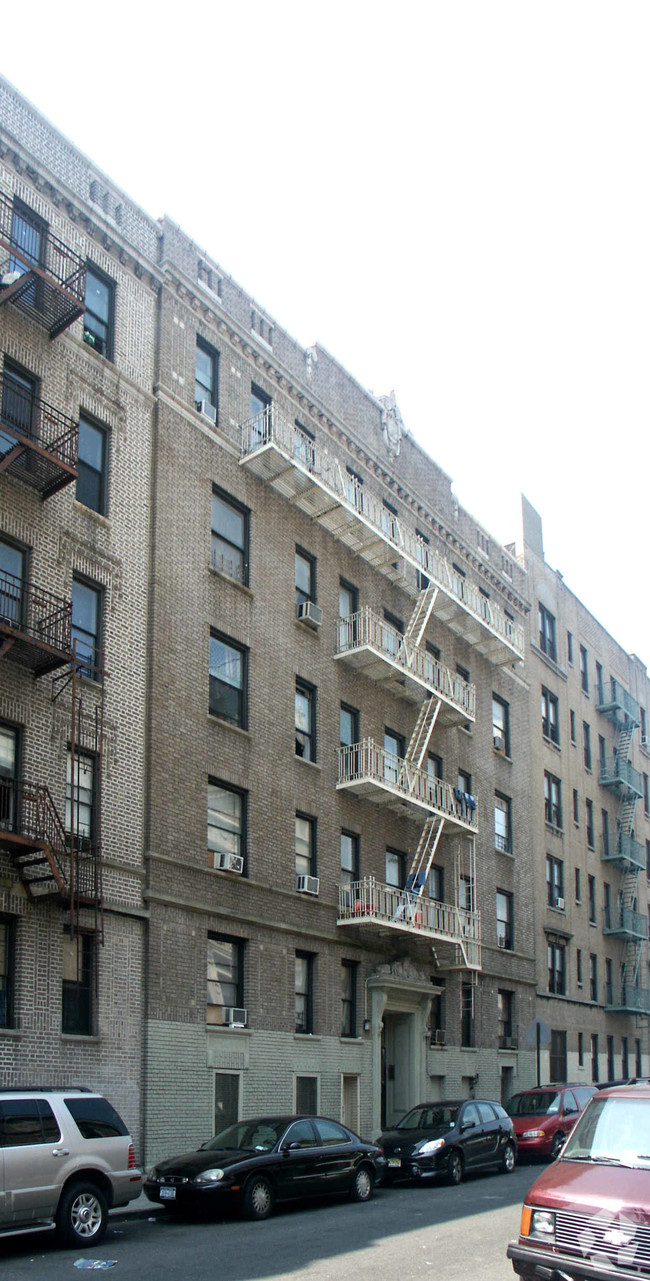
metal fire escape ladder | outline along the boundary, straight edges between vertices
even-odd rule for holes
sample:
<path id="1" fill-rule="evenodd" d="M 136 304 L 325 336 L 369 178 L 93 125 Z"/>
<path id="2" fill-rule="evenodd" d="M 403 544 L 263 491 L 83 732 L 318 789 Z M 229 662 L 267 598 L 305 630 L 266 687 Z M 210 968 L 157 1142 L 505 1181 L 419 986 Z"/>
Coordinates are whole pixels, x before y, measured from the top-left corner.
<path id="1" fill-rule="evenodd" d="M 636 988 L 639 984 L 641 964 L 644 951 L 643 940 L 636 938 L 627 938 L 621 965 L 621 989 L 624 994 L 627 987 Z M 631 842 L 634 829 L 637 795 L 630 790 L 620 798 L 617 819 L 617 839 L 621 850 Z M 628 862 L 624 871 L 619 894 L 619 920 L 623 921 L 626 910 L 636 911 L 637 904 L 639 873 L 639 867 Z M 619 762 L 627 765 L 630 761 L 635 722 L 626 712 L 624 723 L 620 726 L 615 745 L 615 755 Z"/>
<path id="2" fill-rule="evenodd" d="M 427 588 L 423 589 L 418 597 L 413 611 L 402 640 L 400 647 L 406 657 L 408 665 L 411 665 L 414 650 L 420 645 L 438 595 L 438 587 L 430 583 Z"/>

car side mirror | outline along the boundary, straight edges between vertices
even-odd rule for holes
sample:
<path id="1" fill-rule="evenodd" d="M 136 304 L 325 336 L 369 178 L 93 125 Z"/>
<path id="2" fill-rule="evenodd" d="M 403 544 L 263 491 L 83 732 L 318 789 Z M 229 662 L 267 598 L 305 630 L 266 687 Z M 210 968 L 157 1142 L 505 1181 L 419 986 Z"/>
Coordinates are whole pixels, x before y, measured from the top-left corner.
<path id="1" fill-rule="evenodd" d="M 472 1120 L 467 1120 L 462 1123 L 461 1127 L 461 1132 L 471 1129 L 475 1128 L 475 1124 Z"/>

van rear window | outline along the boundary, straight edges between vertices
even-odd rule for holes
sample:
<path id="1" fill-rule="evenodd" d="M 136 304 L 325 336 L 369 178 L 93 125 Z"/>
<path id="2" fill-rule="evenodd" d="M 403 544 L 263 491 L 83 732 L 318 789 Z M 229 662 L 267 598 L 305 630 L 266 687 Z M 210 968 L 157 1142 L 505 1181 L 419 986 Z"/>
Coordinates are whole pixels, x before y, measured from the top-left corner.
<path id="1" fill-rule="evenodd" d="M 116 1111 L 106 1099 L 98 1097 L 80 1095 L 63 1099 L 65 1104 L 73 1118 L 82 1136 L 87 1139 L 109 1138 L 128 1135 L 128 1131 L 122 1120 Z"/>

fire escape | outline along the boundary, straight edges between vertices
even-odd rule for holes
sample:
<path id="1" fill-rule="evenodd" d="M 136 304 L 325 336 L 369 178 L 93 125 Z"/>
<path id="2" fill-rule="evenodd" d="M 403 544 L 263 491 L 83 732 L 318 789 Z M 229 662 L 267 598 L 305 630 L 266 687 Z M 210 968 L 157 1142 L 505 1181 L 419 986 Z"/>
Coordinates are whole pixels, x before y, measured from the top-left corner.
<path id="1" fill-rule="evenodd" d="M 510 664 L 524 657 L 524 632 L 496 603 L 490 600 L 439 550 L 389 504 L 367 490 L 361 479 L 272 405 L 241 427 L 241 465 L 322 526 L 338 540 L 414 598 L 413 613 L 403 636 L 367 608 L 338 620 L 335 658 L 354 666 L 398 695 L 421 704 L 410 742 L 402 759 L 370 738 L 340 749 L 337 790 L 349 791 L 423 822 L 421 836 L 403 889 L 369 877 L 340 887 L 338 924 L 381 935 L 401 930 L 441 947 L 446 964 L 480 970 L 480 917 L 472 897 L 461 899 L 461 890 L 475 886 L 475 839 L 478 828 L 477 800 L 433 776 L 424 766 L 435 725 L 472 722 L 475 716 L 474 687 L 450 672 L 427 651 L 422 639 L 432 615 L 494 664 Z M 442 835 L 454 841 L 455 903 L 439 902 L 427 896 L 428 879 Z"/>
<path id="2" fill-rule="evenodd" d="M 10 303 L 47 331 L 50 339 L 54 339 L 84 313 L 86 262 L 56 236 L 34 210 L 4 192 L 0 192 L 0 306 Z"/>
<path id="3" fill-rule="evenodd" d="M 632 766 L 631 755 L 634 731 L 640 724 L 640 708 L 630 694 L 612 676 L 609 697 L 601 696 L 597 709 L 615 724 L 616 730 L 613 757 L 604 756 L 600 762 L 600 783 L 618 797 L 619 802 L 613 848 L 606 842 L 602 858 L 619 868 L 621 879 L 615 909 L 605 912 L 604 933 L 619 938 L 623 944 L 619 988 L 607 995 L 607 1008 L 613 1011 L 640 1014 L 650 1014 L 649 992 L 642 983 L 648 926 L 647 917 L 637 911 L 639 874 L 645 866 L 644 852 L 634 838 L 636 804 L 642 793 L 641 774 Z"/>

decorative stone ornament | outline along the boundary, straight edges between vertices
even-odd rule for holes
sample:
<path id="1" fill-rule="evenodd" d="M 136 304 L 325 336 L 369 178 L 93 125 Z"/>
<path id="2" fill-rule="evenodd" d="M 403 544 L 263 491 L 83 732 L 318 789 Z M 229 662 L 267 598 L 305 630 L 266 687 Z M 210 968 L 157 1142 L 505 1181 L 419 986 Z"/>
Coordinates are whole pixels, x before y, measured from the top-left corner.
<path id="1" fill-rule="evenodd" d="M 382 431 L 388 452 L 391 457 L 395 458 L 400 454 L 401 440 L 406 433 L 402 417 L 396 402 L 395 392 L 394 390 L 388 395 L 378 397 L 379 402 L 382 407 L 381 412 Z"/>

